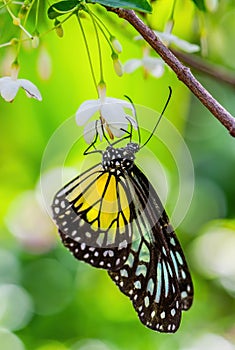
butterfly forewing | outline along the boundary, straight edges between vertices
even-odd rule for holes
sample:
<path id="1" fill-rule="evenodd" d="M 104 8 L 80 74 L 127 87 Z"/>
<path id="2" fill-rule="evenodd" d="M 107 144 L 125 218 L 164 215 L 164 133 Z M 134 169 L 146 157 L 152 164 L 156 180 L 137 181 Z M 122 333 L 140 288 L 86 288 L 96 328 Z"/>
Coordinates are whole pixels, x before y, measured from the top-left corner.
<path id="1" fill-rule="evenodd" d="M 52 207 L 55 221 L 56 221 L 63 244 L 73 253 L 75 257 L 91 264 L 96 267 L 107 269 L 116 269 L 123 265 L 128 256 L 132 239 L 132 227 L 130 224 L 133 214 L 131 208 L 132 204 L 130 194 L 125 185 L 125 181 L 120 181 L 119 177 L 104 170 L 101 165 L 96 165 L 81 175 L 77 177 L 56 194 Z"/>

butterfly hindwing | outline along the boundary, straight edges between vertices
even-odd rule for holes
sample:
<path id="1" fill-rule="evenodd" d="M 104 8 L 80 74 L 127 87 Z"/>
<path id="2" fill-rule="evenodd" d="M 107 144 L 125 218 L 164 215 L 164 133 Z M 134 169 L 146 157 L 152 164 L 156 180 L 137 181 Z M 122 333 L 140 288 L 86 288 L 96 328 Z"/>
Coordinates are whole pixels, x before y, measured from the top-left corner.
<path id="1" fill-rule="evenodd" d="M 54 218 L 57 224 L 63 244 L 72 252 L 77 259 L 85 261 L 96 267 L 107 269 L 116 269 L 123 265 L 128 256 L 131 244 L 132 236 L 132 227 L 130 223 L 132 215 L 130 194 L 127 189 L 124 182 L 120 182 L 118 177 L 104 170 L 101 165 L 96 165 L 73 180 L 57 193 L 52 206 Z"/>
<path id="2" fill-rule="evenodd" d="M 155 191 L 143 173 L 134 165 L 129 176 L 129 186 L 134 194 L 134 205 L 136 213 L 138 213 L 132 223 L 133 231 L 133 240 L 128 259 L 123 266 L 117 271 L 109 271 L 109 275 L 115 282 L 123 293 L 127 295 L 132 301 L 133 305 L 137 312 L 141 321 L 147 326 L 152 329 L 164 332 L 175 332 L 179 327 L 181 316 L 181 311 L 190 307 L 192 302 L 193 288 L 191 279 L 183 253 L 177 238 L 169 223 L 169 220 Z"/>
<path id="3" fill-rule="evenodd" d="M 140 189 L 146 194 L 148 193 L 148 199 L 145 195 L 145 200 L 147 200 L 147 204 L 145 208 L 145 212 L 147 216 L 151 216 L 147 218 L 147 222 L 153 221 L 153 227 L 155 222 L 159 224 L 156 226 L 160 228 L 155 231 L 155 235 L 153 235 L 153 240 L 161 245 L 167 251 L 170 256 L 169 260 L 171 260 L 173 264 L 180 290 L 181 294 L 181 305 L 182 309 L 186 310 L 190 308 L 192 304 L 193 298 L 193 286 L 190 273 L 187 264 L 185 257 L 180 244 L 176 235 L 173 228 L 169 222 L 169 219 L 154 188 L 153 187 L 146 177 L 137 166 L 134 166 L 134 170 L 131 178 L 134 179 L 136 191 Z"/>

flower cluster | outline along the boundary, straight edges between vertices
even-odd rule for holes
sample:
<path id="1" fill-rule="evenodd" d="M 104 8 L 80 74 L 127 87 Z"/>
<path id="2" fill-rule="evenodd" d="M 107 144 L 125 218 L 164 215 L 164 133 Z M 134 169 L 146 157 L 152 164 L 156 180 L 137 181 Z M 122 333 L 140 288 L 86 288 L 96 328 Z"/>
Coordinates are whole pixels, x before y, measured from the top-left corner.
<path id="1" fill-rule="evenodd" d="M 128 60 L 124 65 L 123 69 L 125 73 L 131 73 L 141 66 L 143 67 L 145 76 L 148 74 L 150 74 L 155 77 L 158 78 L 162 76 L 164 72 L 165 63 L 162 59 L 157 57 L 153 57 L 149 55 L 149 48 L 145 48 L 144 51 L 143 58 L 140 59 L 136 58 Z M 197 52 L 201 49 L 197 44 L 192 44 L 184 40 L 179 38 L 171 33 L 171 27 L 168 26 L 164 32 L 154 31 L 157 37 L 159 37 L 163 42 L 167 46 L 173 45 L 182 50 L 188 53 L 192 53 Z M 142 36 L 137 36 L 134 40 L 143 40 Z"/>

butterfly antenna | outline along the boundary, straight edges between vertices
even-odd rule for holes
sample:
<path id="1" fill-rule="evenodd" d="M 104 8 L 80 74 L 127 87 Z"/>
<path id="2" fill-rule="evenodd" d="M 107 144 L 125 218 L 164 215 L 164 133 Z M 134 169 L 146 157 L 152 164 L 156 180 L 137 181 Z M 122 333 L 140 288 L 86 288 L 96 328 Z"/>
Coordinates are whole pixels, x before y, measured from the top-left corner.
<path id="1" fill-rule="evenodd" d="M 172 95 L 172 89 L 169 85 L 169 94 L 167 100 L 163 109 L 160 116 L 159 117 L 156 124 L 153 129 L 150 135 L 143 145 L 142 144 L 140 148 L 143 148 L 150 140 L 154 134 L 156 130 L 156 129 L 160 122 L 168 105 Z"/>
<path id="2" fill-rule="evenodd" d="M 133 102 L 129 96 L 125 95 L 124 95 L 129 101 L 132 105 L 134 111 L 134 115 L 137 125 L 138 138 L 138 142 L 139 146 L 141 142 L 141 137 L 140 130 L 138 122 L 137 114 L 135 106 Z M 127 121 L 128 119 L 131 125 L 131 137 L 130 141 L 131 143 L 132 135 L 133 126 L 131 122 L 127 117 Z"/>

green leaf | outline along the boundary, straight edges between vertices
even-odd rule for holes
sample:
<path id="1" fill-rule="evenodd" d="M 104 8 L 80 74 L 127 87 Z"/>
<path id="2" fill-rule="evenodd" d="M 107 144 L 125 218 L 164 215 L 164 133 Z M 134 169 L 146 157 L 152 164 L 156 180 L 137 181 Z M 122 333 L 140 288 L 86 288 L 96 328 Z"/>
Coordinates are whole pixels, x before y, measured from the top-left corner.
<path id="1" fill-rule="evenodd" d="M 71 12 L 80 6 L 80 1 L 76 0 L 65 0 L 56 3 L 50 6 L 48 10 L 48 15 L 49 19 L 54 19 L 58 17 L 67 13 Z"/>
<path id="2" fill-rule="evenodd" d="M 198 8 L 200 10 L 205 12 L 206 10 L 206 8 L 204 0 L 192 0 Z"/>
<path id="3" fill-rule="evenodd" d="M 104 6 L 106 6 L 116 8 L 123 8 L 137 10 L 143 12 L 151 13 L 152 9 L 151 5 L 146 1 L 148 0 L 129 0 L 131 1 L 125 0 L 88 0 L 85 2 L 90 3 L 98 3 Z"/>

